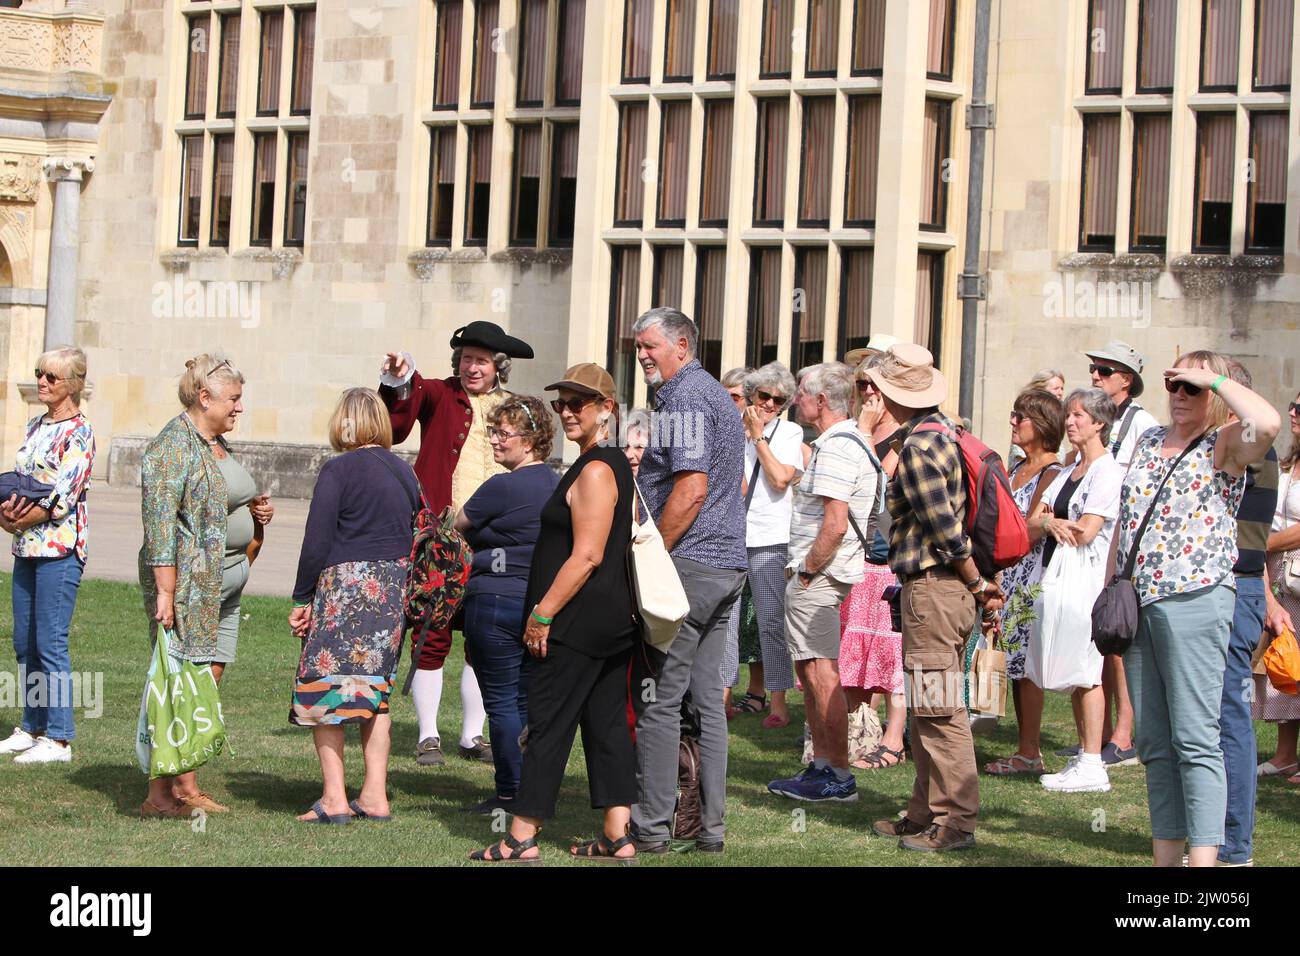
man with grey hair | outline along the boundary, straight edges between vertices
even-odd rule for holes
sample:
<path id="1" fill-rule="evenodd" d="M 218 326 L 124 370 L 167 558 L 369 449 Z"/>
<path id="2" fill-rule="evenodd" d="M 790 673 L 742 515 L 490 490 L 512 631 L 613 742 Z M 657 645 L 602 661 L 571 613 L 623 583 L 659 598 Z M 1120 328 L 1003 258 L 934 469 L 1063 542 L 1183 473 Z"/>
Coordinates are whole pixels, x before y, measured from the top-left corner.
<path id="1" fill-rule="evenodd" d="M 770 792 L 804 801 L 855 801 L 858 797 L 855 779 L 849 770 L 847 706 L 839 675 L 840 606 L 852 587 L 864 578 L 864 561 L 877 516 L 883 506 L 882 468 L 850 414 L 854 383 L 853 371 L 841 362 L 819 364 L 803 370 L 794 400 L 801 421 L 817 430 L 812 455 L 794 495 L 785 599 L 786 640 L 806 695 L 806 708 L 813 746 L 813 764 L 796 777 L 771 781 Z"/>
<path id="2" fill-rule="evenodd" d="M 726 638 L 727 612 L 742 590 L 747 566 L 744 507 L 741 496 L 745 440 L 739 412 L 725 389 L 694 359 L 699 334 L 693 321 L 676 309 L 657 308 L 642 315 L 632 330 L 647 383 L 656 387 L 651 435 L 639 467 L 638 482 L 645 506 L 656 523 L 675 564 L 689 600 L 690 611 L 666 657 L 652 676 L 653 683 L 637 686 L 634 699 L 641 710 L 637 718 L 638 802 L 632 809 L 631 829 L 639 852 L 667 853 L 676 798 L 683 699 L 699 720 L 701 827 L 696 846 L 705 852 L 723 851 L 728 736 L 720 665 Z"/>

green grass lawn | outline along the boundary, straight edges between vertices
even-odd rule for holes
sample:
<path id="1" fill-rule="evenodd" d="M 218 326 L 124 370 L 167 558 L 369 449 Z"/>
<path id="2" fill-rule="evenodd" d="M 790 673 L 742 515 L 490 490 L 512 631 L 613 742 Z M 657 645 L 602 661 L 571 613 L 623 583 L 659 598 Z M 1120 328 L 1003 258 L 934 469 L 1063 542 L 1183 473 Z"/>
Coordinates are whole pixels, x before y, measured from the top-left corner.
<path id="1" fill-rule="evenodd" d="M 394 699 L 394 750 L 389 786 L 395 820 L 390 824 L 358 823 L 346 829 L 298 824 L 293 819 L 320 795 L 319 771 L 308 730 L 288 724 L 289 695 L 300 643 L 287 630 L 288 600 L 246 597 L 238 661 L 228 669 L 221 691 L 233 749 L 199 771 L 202 785 L 233 812 L 208 818 L 202 833 L 181 821 L 141 821 L 137 814 L 147 785 L 133 755 L 134 730 L 148 657 L 147 631 L 137 588 L 88 580 L 82 586 L 72 631 L 73 669 L 104 672 L 103 716 L 93 720 L 79 716 L 72 764 L 26 767 L 0 757 L 0 858 L 8 864 L 133 865 L 296 865 L 340 861 L 409 865 L 456 864 L 493 838 L 490 819 L 457 812 L 492 793 L 492 768 L 451 757 L 444 768 L 418 768 L 413 757 L 417 729 L 409 699 Z M 768 794 L 767 781 L 794 772 L 803 703 L 794 693 L 791 727 L 764 731 L 757 716 L 740 717 L 731 723 L 727 850 L 723 857 L 689 852 L 642 859 L 642 865 L 1145 865 L 1150 857 L 1143 768 L 1121 768 L 1112 772 L 1113 791 L 1105 794 L 1049 795 L 1032 778 L 982 779 L 979 845 L 974 851 L 936 857 L 899 851 L 893 843 L 870 835 L 870 823 L 903 809 L 913 781 L 913 765 L 858 774 L 859 803 L 806 807 Z M 1260 786 L 1255 856 L 1259 865 L 1294 865 L 1300 855 L 1300 793 L 1274 779 Z M 553 864 L 583 865 L 565 860 L 568 840 L 595 832 L 600 817 L 588 807 L 584 762 L 575 748 L 560 799 L 560 814 L 542 833 L 543 855 Z M 454 754 L 461 658 L 457 649 L 449 660 L 440 725 L 445 746 Z M 1045 752 L 1073 742 L 1068 699 L 1050 694 L 1044 725 Z M 993 738 L 976 738 L 980 764 L 1014 750 L 1014 726 L 1005 720 Z M 354 797 L 361 780 L 360 743 L 348 733 L 350 795 Z M 1272 754 L 1273 730 L 1260 723 L 1260 753 Z M 18 712 L 0 708 L 0 735 L 19 721 Z M 7 649 L 2 670 L 17 671 Z M 4 616 L 6 648 L 13 623 Z M 8 594 L 9 576 L 0 576 L 0 587 Z M 1058 769 L 1063 760 L 1049 757 L 1049 768 Z"/>

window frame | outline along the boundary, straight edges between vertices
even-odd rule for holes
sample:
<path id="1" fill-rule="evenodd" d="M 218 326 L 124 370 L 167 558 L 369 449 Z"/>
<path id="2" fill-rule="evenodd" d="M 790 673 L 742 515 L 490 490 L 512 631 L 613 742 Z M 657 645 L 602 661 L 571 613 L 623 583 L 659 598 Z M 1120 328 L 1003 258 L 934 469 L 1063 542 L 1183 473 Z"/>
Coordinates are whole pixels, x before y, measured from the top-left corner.
<path id="1" fill-rule="evenodd" d="M 701 0 L 665 0 L 665 33 L 663 74 L 662 83 L 667 84 L 694 84 L 694 56 L 697 39 L 695 33 L 696 5 Z M 689 2 L 693 5 L 689 21 L 689 29 L 691 36 L 687 57 L 690 71 L 686 74 L 673 74 L 669 72 L 669 62 L 671 47 L 669 42 L 670 32 L 670 23 L 674 5 Z"/>
<path id="2" fill-rule="evenodd" d="M 307 213 L 310 155 L 310 130 L 300 129 L 286 129 L 285 134 L 285 172 L 282 247 L 287 248 L 303 248 L 310 222 Z M 294 240 L 290 235 L 292 224 L 292 191 L 294 187 L 294 179 L 291 172 L 294 170 L 293 147 L 294 140 L 299 137 L 305 138 L 307 145 L 303 181 L 303 236 Z"/>
<path id="3" fill-rule="evenodd" d="M 270 130 L 251 130 L 253 146 L 252 153 L 253 159 L 250 180 L 251 191 L 249 237 L 249 247 L 270 248 L 274 241 L 274 226 L 275 198 L 278 193 L 274 180 L 272 180 L 271 199 L 271 220 L 267 238 L 259 240 L 255 234 L 257 226 L 257 198 L 259 182 L 257 175 L 258 142 L 269 140 L 276 154 L 273 163 L 278 175 L 279 129 Z"/>
<path id="4" fill-rule="evenodd" d="M 1206 55 L 1208 36 L 1206 29 L 1209 10 L 1209 0 L 1201 0 L 1201 11 L 1200 34 L 1198 45 L 1197 80 L 1197 93 L 1225 93 L 1236 95 L 1238 91 L 1240 68 L 1240 6 L 1241 0 L 1233 0 L 1237 5 L 1238 27 L 1237 64 L 1232 83 L 1228 85 L 1206 85 L 1205 78 Z"/>
<path id="5" fill-rule="evenodd" d="M 1138 9 L 1137 54 L 1135 84 L 1135 93 L 1139 95 L 1155 94 L 1160 95 L 1172 95 L 1174 91 L 1174 85 L 1151 87 L 1142 86 L 1142 76 L 1143 58 L 1146 51 L 1146 20 L 1144 16 L 1147 6 L 1153 0 L 1138 0 L 1139 4 Z M 1171 44 L 1176 58 L 1177 41 L 1178 3 L 1174 3 L 1174 34 Z"/>
<path id="6" fill-rule="evenodd" d="M 300 74 L 300 60 L 299 49 L 301 38 L 300 32 L 302 15 L 307 12 L 312 13 L 312 75 L 314 84 L 314 70 L 316 51 L 316 6 L 311 6 L 293 7 L 294 31 L 290 75 L 289 116 L 294 117 L 309 117 L 312 112 L 312 103 L 314 99 L 314 88 L 307 90 L 308 105 L 305 109 L 293 107 L 294 95 L 299 84 Z"/>
<path id="7" fill-rule="evenodd" d="M 836 96 L 805 93 L 801 94 L 800 150 L 800 158 L 798 184 L 798 193 L 796 199 L 796 228 L 829 229 L 833 210 L 832 206 L 833 192 L 831 188 L 831 181 L 834 175 L 834 142 L 836 126 L 834 119 L 835 115 Z M 830 104 L 831 120 L 830 128 L 831 142 L 827 144 L 829 155 L 826 173 L 826 186 L 828 193 L 826 203 L 827 216 L 823 219 L 805 219 L 803 213 L 808 167 L 807 158 L 809 154 L 807 144 L 809 118 L 807 108 L 809 101 L 817 101 Z"/>
<path id="8" fill-rule="evenodd" d="M 1092 40 L 1095 22 L 1094 17 L 1096 10 L 1095 0 L 1086 0 L 1086 21 L 1084 67 L 1084 96 L 1115 96 L 1122 95 L 1123 70 L 1122 62 L 1125 51 L 1123 47 L 1127 42 L 1127 36 L 1123 38 L 1119 55 L 1121 59 L 1121 68 L 1119 72 L 1121 85 L 1113 87 L 1094 87 L 1092 75 Z M 1139 18 L 1139 37 L 1141 34 L 1141 22 Z M 1127 16 L 1127 0 L 1124 0 L 1126 14 Z"/>
<path id="9" fill-rule="evenodd" d="M 1122 142 L 1124 115 L 1122 111 L 1105 110 L 1082 114 L 1082 125 L 1080 171 L 1080 185 L 1078 229 L 1076 238 L 1078 251 L 1082 253 L 1096 253 L 1117 254 L 1119 234 L 1113 234 L 1110 244 L 1086 242 L 1087 204 L 1089 195 L 1088 186 L 1088 120 L 1099 117 L 1116 118 L 1120 124 L 1120 137 L 1117 146 Z M 1119 197 L 1117 193 L 1116 200 L 1116 226 L 1118 226 L 1118 203 Z M 1119 159 L 1123 157 L 1117 156 L 1116 176 L 1119 174 Z"/>
<path id="10" fill-rule="evenodd" d="M 1251 92 L 1255 93 L 1266 92 L 1290 93 L 1293 83 L 1279 84 L 1257 85 L 1255 80 L 1259 64 L 1259 38 L 1260 10 L 1263 0 L 1254 0 L 1254 26 L 1252 42 L 1251 83 Z M 1294 35 L 1295 13 L 1293 5 L 1292 14 L 1293 21 L 1292 44 L 1294 44 Z"/>
<path id="11" fill-rule="evenodd" d="M 435 17 L 434 40 L 433 99 L 430 111 L 458 111 L 460 107 L 460 44 L 463 39 L 465 5 L 470 0 L 435 0 L 434 5 Z M 457 37 L 456 78 L 453 91 L 454 99 L 450 102 L 438 103 L 438 83 L 443 61 L 443 46 L 446 42 L 446 23 L 443 12 L 444 7 L 453 2 L 460 4 L 460 28 L 461 36 Z"/>
<path id="12" fill-rule="evenodd" d="M 708 27 L 706 31 L 705 74 L 706 81 L 734 82 L 736 78 L 735 63 L 730 73 L 714 73 L 710 70 L 712 65 L 710 55 L 713 49 L 713 41 L 715 20 L 714 11 L 715 4 L 719 2 L 730 2 L 730 0 L 708 0 L 709 4 Z M 737 49 L 733 51 L 733 60 L 737 58 L 738 44 L 737 39 Z M 736 12 L 739 13 L 739 4 L 737 0 Z"/>
<path id="13" fill-rule="evenodd" d="M 639 104 L 646 110 L 646 136 L 648 140 L 649 125 L 649 99 L 637 99 L 618 102 L 618 117 L 615 160 L 615 183 L 613 221 L 613 228 L 623 228 L 642 229 L 645 221 L 644 192 L 642 196 L 641 215 L 638 219 L 619 219 L 619 198 L 623 191 L 624 179 L 628 171 L 623 169 L 623 160 L 625 129 L 624 119 L 625 111 L 630 105 Z M 641 176 L 644 165 L 634 173 L 637 181 L 643 183 Z M 645 149 L 648 155 L 648 141 Z M 642 158 L 643 165 L 646 157 Z"/>
<path id="14" fill-rule="evenodd" d="M 1215 255 L 1230 255 L 1232 240 L 1231 224 L 1235 202 L 1230 202 L 1228 241 L 1226 245 L 1209 246 L 1198 242 L 1198 237 L 1201 231 L 1201 186 L 1202 172 L 1200 160 L 1200 117 L 1205 116 L 1229 116 L 1233 119 L 1235 139 L 1237 115 L 1235 109 L 1231 111 L 1223 110 L 1198 110 L 1194 112 L 1195 145 L 1193 159 L 1194 166 L 1193 187 L 1192 230 L 1190 248 L 1194 254 Z M 1236 156 L 1229 156 L 1229 164 L 1235 164 Z"/>
<path id="15" fill-rule="evenodd" d="M 848 350 L 848 309 L 851 301 L 848 292 L 850 273 L 846 262 L 852 255 L 865 252 L 870 256 L 868 285 L 871 289 L 874 282 L 874 261 L 875 247 L 874 243 L 839 247 L 840 264 L 839 277 L 839 306 L 837 320 L 837 355 L 846 355 Z M 874 301 L 874 296 L 868 300 L 867 330 L 865 338 L 869 340 L 872 333 L 872 316 Z"/>
<path id="16" fill-rule="evenodd" d="M 220 27 L 220 48 L 218 58 L 216 104 L 214 112 L 214 119 L 235 119 L 238 110 L 239 80 L 239 63 L 238 50 L 233 69 L 234 90 L 231 97 L 235 100 L 235 108 L 227 112 L 220 110 L 224 86 L 226 59 L 226 38 L 230 20 L 237 20 L 240 24 L 240 31 L 237 35 L 237 47 L 242 49 L 242 10 L 221 12 L 217 16 Z"/>
<path id="17" fill-rule="evenodd" d="M 784 180 L 781 185 L 781 206 L 780 217 L 776 219 L 759 219 L 759 205 L 762 192 L 758 185 L 764 182 L 761 173 L 762 161 L 759 154 L 766 145 L 767 127 L 762 121 L 764 104 L 776 101 L 783 101 L 786 105 L 786 121 L 785 130 L 787 161 L 788 163 L 788 150 L 790 98 L 793 91 L 787 90 L 774 95 L 755 95 L 756 111 L 755 132 L 754 181 L 756 185 L 751 213 L 751 223 L 753 228 L 770 228 L 785 229 L 785 210 L 788 182 L 788 166 L 784 171 Z"/>
<path id="18" fill-rule="evenodd" d="M 640 76 L 633 77 L 628 75 L 629 36 L 628 31 L 631 20 L 630 9 L 633 3 L 649 3 L 653 13 L 653 0 L 623 0 L 623 17 L 622 30 L 620 36 L 620 85 L 645 85 L 650 83 L 652 72 L 651 51 L 647 51 L 646 62 L 647 72 L 644 77 Z M 651 21 L 651 33 L 653 33 L 653 15 Z"/>
<path id="19" fill-rule="evenodd" d="M 928 223 L 921 220 L 920 210 L 918 209 L 918 230 L 927 233 L 946 233 L 948 229 L 950 185 L 944 178 L 944 162 L 952 159 L 954 108 L 954 100 L 930 95 L 926 99 L 927 104 L 931 102 L 942 104 L 945 115 L 945 121 L 941 127 L 942 135 L 936 145 L 936 164 L 934 190 L 933 198 L 938 219 L 938 223 Z"/>
<path id="20" fill-rule="evenodd" d="M 858 20 L 861 5 L 872 0 L 853 0 L 852 24 L 850 38 L 849 77 L 883 77 L 883 54 L 882 58 L 882 65 L 878 68 L 857 69 L 854 65 L 855 40 L 857 36 L 858 26 Z M 886 3 L 887 12 L 889 0 L 880 0 Z"/>
<path id="21" fill-rule="evenodd" d="M 476 100 L 475 95 L 478 77 L 480 53 L 480 22 L 483 2 L 496 3 L 497 22 L 494 29 L 500 30 L 501 0 L 473 0 L 474 16 L 471 49 L 470 95 L 469 109 L 474 110 L 494 110 L 498 92 L 496 85 L 497 78 L 494 72 L 492 76 L 492 98 L 488 100 Z M 491 49 L 492 39 L 489 34 L 486 45 Z M 500 56 L 496 50 L 491 50 L 494 57 Z M 494 61 L 494 71 L 497 65 Z"/>
<path id="22" fill-rule="evenodd" d="M 690 155 L 690 140 L 693 99 L 660 99 L 660 142 L 657 160 L 658 166 L 656 179 L 654 219 L 656 228 L 677 229 L 684 229 L 689 215 Z M 669 219 L 661 217 L 665 181 L 667 140 L 665 119 L 669 107 L 676 108 L 685 108 L 687 117 L 686 129 L 685 160 L 678 174 L 685 180 L 684 187 L 687 193 L 683 198 L 683 216 L 679 219 Z"/>
<path id="23" fill-rule="evenodd" d="M 206 131 L 179 134 L 181 142 L 180 154 L 181 174 L 178 195 L 177 245 L 183 248 L 197 248 L 202 231 L 203 181 L 202 159 L 206 146 Z M 195 226 L 195 234 L 193 238 L 183 238 L 183 232 L 186 215 L 186 203 L 188 198 L 186 188 L 188 174 L 186 161 L 188 157 L 185 143 L 197 140 L 200 149 L 199 190 L 198 204 L 199 208 L 199 219 Z"/>
<path id="24" fill-rule="evenodd" d="M 1283 202 L 1283 232 L 1280 245 L 1272 246 L 1265 246 L 1252 242 L 1255 237 L 1255 195 L 1259 178 L 1257 174 L 1253 179 L 1248 180 L 1246 202 L 1246 226 L 1244 252 L 1246 255 L 1281 256 L 1285 254 L 1285 233 L 1288 214 L 1288 203 Z M 1255 123 L 1257 116 L 1281 116 L 1289 126 L 1289 109 L 1259 109 L 1247 111 L 1247 160 L 1255 161 Z M 1283 172 L 1284 178 L 1289 172 L 1289 155 L 1286 168 Z"/>
<path id="25" fill-rule="evenodd" d="M 209 236 L 207 246 L 214 248 L 229 248 L 234 229 L 235 165 L 234 159 L 235 139 L 235 131 L 212 134 L 212 168 L 210 180 L 211 195 L 209 205 Z M 220 196 L 217 185 L 217 179 L 219 167 L 219 147 L 217 143 L 221 140 L 227 140 L 230 144 L 231 181 L 229 198 L 230 204 L 230 214 L 226 226 L 226 239 L 218 240 L 215 235 L 218 218 L 217 211 L 217 204 Z"/>
<path id="26" fill-rule="evenodd" d="M 559 56 L 565 48 L 566 37 L 565 28 L 567 22 L 566 5 L 574 0 L 558 0 L 558 20 L 556 30 L 556 37 L 555 56 L 557 63 L 554 84 L 551 94 L 556 107 L 566 107 L 581 106 L 581 91 L 577 99 L 561 99 L 560 94 L 561 71 L 558 67 Z M 587 67 L 584 48 L 582 70 L 586 71 Z M 585 46 L 585 5 L 584 8 L 584 34 L 583 41 Z M 584 2 L 592 2 L 592 0 L 584 0 Z"/>
<path id="27" fill-rule="evenodd" d="M 1134 129 L 1130 150 L 1130 183 L 1129 206 L 1130 213 L 1128 249 L 1132 253 L 1167 255 L 1169 239 L 1169 180 L 1173 172 L 1172 165 L 1172 111 L 1153 111 L 1131 112 L 1131 119 Z M 1139 154 L 1138 149 L 1137 125 L 1139 121 L 1154 116 L 1168 117 L 1170 124 L 1170 155 L 1165 157 L 1169 166 L 1165 191 L 1165 234 L 1161 243 L 1157 244 L 1139 242 L 1137 209 L 1139 180 L 1138 169 Z"/>
<path id="28" fill-rule="evenodd" d="M 881 99 L 881 93 L 853 91 L 847 95 L 846 124 L 846 148 L 844 201 L 845 201 L 843 224 L 845 228 L 858 229 L 875 229 L 876 219 L 850 219 L 848 207 L 853 168 L 853 127 L 852 119 L 854 101 L 864 101 L 869 97 L 875 97 L 879 103 Z M 879 166 L 877 162 L 876 202 L 879 203 Z M 877 125 L 877 135 L 876 152 L 878 157 L 880 146 L 879 139 L 880 129 Z M 876 108 L 879 115 L 883 107 L 883 102 Z"/>
<path id="29" fill-rule="evenodd" d="M 561 128 L 574 130 L 580 141 L 580 124 L 578 120 L 566 121 L 550 120 L 550 177 L 548 204 L 548 217 L 546 234 L 547 248 L 573 248 L 576 236 L 576 187 L 574 201 L 574 235 L 566 239 L 558 236 L 555 230 L 559 221 L 558 211 L 559 193 L 557 186 L 559 177 L 558 172 L 559 166 L 557 159 L 559 132 Z M 574 182 L 579 181 L 575 170 Z"/>
<path id="30" fill-rule="evenodd" d="M 515 248 L 538 248 L 543 234 L 542 193 L 547 163 L 547 139 L 545 125 L 541 120 L 512 122 L 512 156 L 510 222 L 508 233 L 508 246 Z M 521 151 L 519 147 L 524 130 L 535 129 L 539 138 L 538 148 L 537 205 L 535 212 L 534 234 L 531 240 L 520 239 L 515 235 L 519 210 L 519 187 L 521 178 L 518 172 L 518 162 Z"/>
<path id="31" fill-rule="evenodd" d="M 282 93 L 284 44 L 285 7 L 256 8 L 259 15 L 258 24 L 258 75 L 254 99 L 254 116 L 258 118 L 279 118 L 280 111 L 279 106 Z M 280 70 L 278 76 L 274 109 L 266 110 L 261 108 L 262 93 L 266 59 L 263 53 L 267 16 L 278 16 L 280 20 Z"/>
<path id="32" fill-rule="evenodd" d="M 812 70 L 809 66 L 812 54 L 812 46 L 810 40 L 813 33 L 813 18 L 814 6 L 819 0 L 807 0 L 805 31 L 804 78 L 836 78 L 838 74 L 838 48 L 833 58 L 833 66 L 828 70 Z M 842 0 L 825 0 L 834 4 L 834 26 L 831 32 L 837 47 L 840 35 L 841 7 Z M 850 37 L 850 47 L 852 42 Z"/>
<path id="33" fill-rule="evenodd" d="M 955 59 L 956 17 L 957 9 L 956 0 L 941 0 L 947 4 L 946 28 L 946 35 L 944 39 L 944 58 L 948 67 L 947 73 L 928 71 L 928 63 L 926 75 L 927 79 L 945 82 L 952 82 L 955 74 Z"/>
<path id="34" fill-rule="evenodd" d="M 465 189 L 465 212 L 461 243 L 464 248 L 485 248 L 489 242 L 491 226 L 491 209 L 493 186 L 490 173 L 485 183 L 480 184 L 474 177 L 476 170 L 474 165 L 475 145 L 474 141 L 476 132 L 486 130 L 495 138 L 495 123 L 465 123 L 467 145 Z M 474 208 L 476 192 L 479 185 L 486 185 L 489 191 L 486 216 L 488 221 L 484 223 L 484 230 L 482 238 L 471 238 L 470 231 L 474 223 Z"/>
<path id="35" fill-rule="evenodd" d="M 438 160 L 437 140 L 440 135 L 448 133 L 455 139 L 458 133 L 457 124 L 449 125 L 429 125 L 430 156 L 429 169 L 429 192 L 426 210 L 425 233 L 425 246 L 433 248 L 450 248 L 454 235 L 455 192 L 457 171 L 453 170 L 451 205 L 451 221 L 446 239 L 436 238 L 432 235 L 438 184 L 436 178 L 436 167 Z M 456 152 L 453 146 L 453 166 Z"/>
<path id="36" fill-rule="evenodd" d="M 212 33 L 213 14 L 210 10 L 198 13 L 190 13 L 185 16 L 186 26 L 186 66 L 182 118 L 186 121 L 207 121 L 208 75 L 211 71 Z M 194 78 L 194 53 L 192 49 L 194 25 L 201 20 L 206 20 L 205 41 L 207 49 L 202 53 L 204 77 L 204 97 L 201 112 L 193 113 L 189 112 L 189 102 Z"/>

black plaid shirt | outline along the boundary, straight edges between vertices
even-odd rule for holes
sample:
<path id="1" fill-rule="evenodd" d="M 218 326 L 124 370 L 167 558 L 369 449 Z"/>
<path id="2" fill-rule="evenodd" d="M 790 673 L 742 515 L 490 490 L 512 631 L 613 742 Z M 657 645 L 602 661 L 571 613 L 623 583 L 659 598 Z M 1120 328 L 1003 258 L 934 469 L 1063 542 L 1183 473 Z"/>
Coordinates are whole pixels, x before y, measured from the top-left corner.
<path id="1" fill-rule="evenodd" d="M 901 443 L 897 470 L 888 487 L 887 502 L 891 517 L 889 567 L 896 575 L 911 575 L 971 556 L 971 543 L 963 527 L 966 505 L 966 494 L 960 453 L 954 439 L 937 432 L 914 433 L 915 427 L 923 423 L 941 423 L 951 429 L 956 426 L 940 413 L 936 412 L 914 419 L 905 425 L 895 444 Z"/>

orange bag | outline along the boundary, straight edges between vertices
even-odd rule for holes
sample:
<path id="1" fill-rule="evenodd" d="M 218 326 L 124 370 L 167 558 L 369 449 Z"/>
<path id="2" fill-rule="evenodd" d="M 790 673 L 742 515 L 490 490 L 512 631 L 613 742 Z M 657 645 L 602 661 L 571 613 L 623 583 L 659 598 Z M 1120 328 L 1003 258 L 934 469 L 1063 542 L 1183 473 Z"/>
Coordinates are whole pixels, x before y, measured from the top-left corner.
<path id="1" fill-rule="evenodd" d="M 1278 691 L 1290 695 L 1300 694 L 1300 689 L 1297 685 L 1300 680 L 1300 647 L 1297 643 L 1296 636 L 1289 629 L 1273 640 L 1263 655 L 1262 662 L 1269 680 Z"/>

